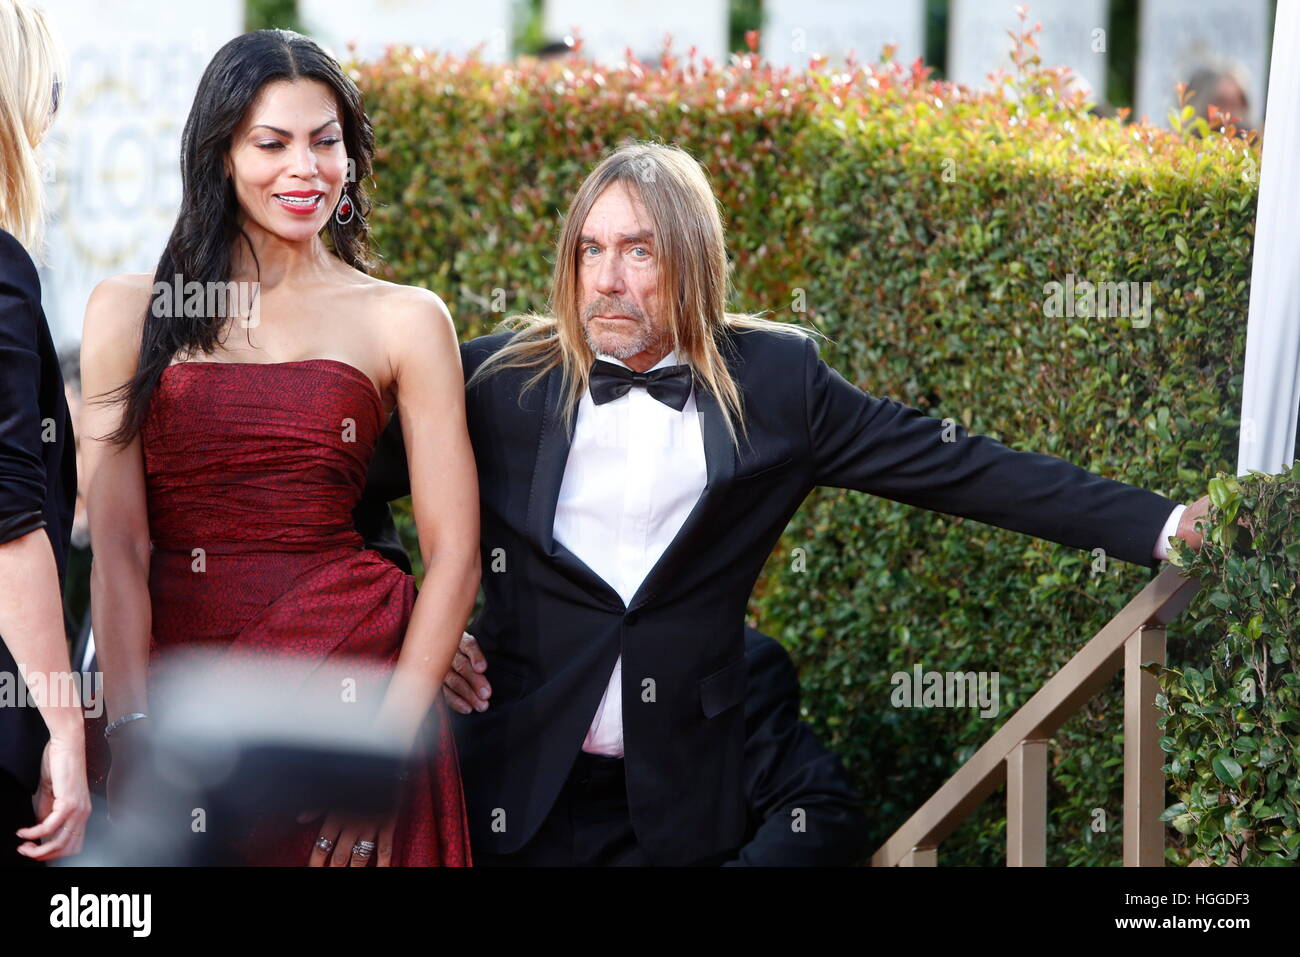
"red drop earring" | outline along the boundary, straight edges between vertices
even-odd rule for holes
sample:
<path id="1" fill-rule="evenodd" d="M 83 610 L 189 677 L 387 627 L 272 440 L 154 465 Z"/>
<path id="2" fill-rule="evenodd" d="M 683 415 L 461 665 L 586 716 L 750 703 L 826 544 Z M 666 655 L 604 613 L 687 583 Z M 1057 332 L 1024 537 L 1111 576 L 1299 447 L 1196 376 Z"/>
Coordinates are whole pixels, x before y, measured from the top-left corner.
<path id="1" fill-rule="evenodd" d="M 353 202 L 347 194 L 345 190 L 337 207 L 335 215 L 336 221 L 339 225 L 345 225 L 352 220 L 354 213 L 354 209 Z"/>

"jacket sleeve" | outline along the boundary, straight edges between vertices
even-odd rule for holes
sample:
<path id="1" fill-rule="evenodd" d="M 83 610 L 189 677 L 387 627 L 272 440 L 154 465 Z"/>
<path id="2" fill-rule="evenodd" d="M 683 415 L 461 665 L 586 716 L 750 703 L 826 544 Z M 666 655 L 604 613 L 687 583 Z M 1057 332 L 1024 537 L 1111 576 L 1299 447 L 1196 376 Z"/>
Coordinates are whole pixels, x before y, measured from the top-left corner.
<path id="1" fill-rule="evenodd" d="M 410 494 L 410 484 L 407 458 L 398 410 L 394 410 L 386 427 L 379 437 L 368 470 L 363 499 L 386 503 L 402 498 Z"/>
<path id="2" fill-rule="evenodd" d="M 1084 550 L 1103 548 L 1107 556 L 1152 568 L 1159 564 L 1152 554 L 1157 537 L 1177 503 L 1159 494 L 1099 476 L 1052 455 L 1012 450 L 991 437 L 969 434 L 961 425 L 936 418 L 887 398 L 873 396 L 850 384 L 820 358 L 811 339 L 805 344 L 805 407 L 816 484 L 856 489 L 905 504 L 966 518 Z"/>
<path id="3" fill-rule="evenodd" d="M 365 500 L 389 502 L 402 498 L 410 494 L 410 483 L 407 458 L 401 426 L 399 413 L 395 410 L 379 439 L 369 467 L 363 496 Z M 490 343 L 502 338 L 498 336 L 471 341 L 460 345 L 464 376 L 468 378 L 491 350 Z"/>
<path id="4" fill-rule="evenodd" d="M 45 525 L 46 474 L 41 453 L 42 428 L 39 406 L 40 359 L 37 346 L 38 314 L 25 291 L 7 281 L 4 269 L 0 269 L 0 544 L 13 540 Z"/>
<path id="5" fill-rule="evenodd" d="M 799 688 L 796 672 L 784 649 L 774 639 L 746 628 L 747 689 L 745 702 L 746 738 L 743 773 L 749 819 L 748 840 L 724 866 L 844 866 L 856 862 L 867 850 L 868 829 L 864 812 L 838 757 L 824 746 L 799 715 Z"/>

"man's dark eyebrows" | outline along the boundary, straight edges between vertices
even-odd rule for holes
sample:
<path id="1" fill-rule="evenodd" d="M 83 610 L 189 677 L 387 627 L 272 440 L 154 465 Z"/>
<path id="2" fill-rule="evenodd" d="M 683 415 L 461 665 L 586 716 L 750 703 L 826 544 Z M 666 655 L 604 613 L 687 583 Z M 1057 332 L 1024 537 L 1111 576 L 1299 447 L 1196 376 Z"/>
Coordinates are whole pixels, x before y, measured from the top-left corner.
<path id="1" fill-rule="evenodd" d="M 283 136 L 287 138 L 291 138 L 292 134 L 285 130 L 266 124 L 256 124 L 250 129 L 264 128 Z M 310 132 L 311 137 L 316 135 L 332 124 L 338 124 L 338 119 L 332 119 L 327 121 L 320 126 Z"/>

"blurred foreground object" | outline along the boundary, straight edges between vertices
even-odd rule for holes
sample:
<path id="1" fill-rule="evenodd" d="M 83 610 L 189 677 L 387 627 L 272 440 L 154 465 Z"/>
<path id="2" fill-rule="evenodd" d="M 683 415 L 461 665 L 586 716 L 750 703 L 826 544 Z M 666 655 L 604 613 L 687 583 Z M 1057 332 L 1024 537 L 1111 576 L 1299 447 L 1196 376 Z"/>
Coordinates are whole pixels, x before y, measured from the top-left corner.
<path id="1" fill-rule="evenodd" d="M 314 667 L 291 659 L 190 652 L 170 656 L 159 670 L 139 757 L 126 767 L 125 806 L 112 808 L 113 824 L 105 837 L 86 848 L 79 865 L 229 865 L 242 863 L 241 845 L 281 826 L 287 835 L 305 828 L 296 817 L 305 810 L 382 815 L 392 809 L 406 756 L 373 722 L 388 672 L 367 661 Z"/>

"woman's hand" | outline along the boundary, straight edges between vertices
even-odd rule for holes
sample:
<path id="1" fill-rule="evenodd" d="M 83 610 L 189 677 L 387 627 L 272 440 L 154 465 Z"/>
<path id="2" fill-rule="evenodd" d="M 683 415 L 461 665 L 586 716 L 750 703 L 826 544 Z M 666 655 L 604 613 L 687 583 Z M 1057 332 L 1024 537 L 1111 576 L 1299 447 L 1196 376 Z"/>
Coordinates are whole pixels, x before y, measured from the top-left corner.
<path id="1" fill-rule="evenodd" d="M 149 755 L 150 743 L 148 724 L 149 718 L 132 720 L 119 727 L 110 739 L 111 761 L 105 784 L 109 818 L 110 823 L 119 823 L 123 810 L 128 804 L 126 791 L 131 776 L 147 765 L 142 763 L 151 760 Z M 117 819 L 113 818 L 115 809 L 118 813 Z"/>
<path id="2" fill-rule="evenodd" d="M 309 861 L 309 866 L 364 867 L 373 863 L 381 867 L 392 866 L 392 856 L 396 819 L 395 813 L 380 817 L 353 817 L 329 813 L 325 818 Z M 369 849 L 359 846 L 361 842 L 369 842 L 375 846 Z M 329 843 L 329 849 L 322 848 L 322 838 Z"/>
<path id="3" fill-rule="evenodd" d="M 409 768 L 404 767 L 397 774 L 398 791 L 388 812 L 376 815 L 345 815 L 331 812 L 325 815 L 309 860 L 309 866 L 365 867 L 371 864 L 383 867 L 392 866 L 392 856 L 398 808 L 401 804 L 400 792 L 410 780 Z M 406 726 L 399 721 L 400 715 L 382 712 L 376 718 L 376 729 L 394 738 L 407 751 L 423 752 L 426 746 L 421 741 L 422 728 Z M 300 813 L 297 820 L 302 823 L 320 818 L 324 812 L 319 808 Z M 356 847 L 359 842 L 369 842 L 375 846 L 369 849 Z"/>
<path id="4" fill-rule="evenodd" d="M 84 735 L 52 734 L 45 748 L 41 763 L 40 782 L 34 803 L 37 824 L 16 830 L 17 835 L 26 841 L 16 849 L 24 856 L 45 862 L 77 854 L 82 848 L 86 824 L 92 812 L 85 765 Z"/>

